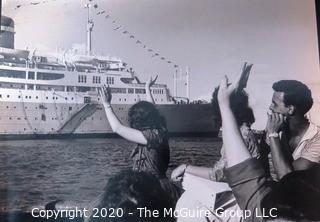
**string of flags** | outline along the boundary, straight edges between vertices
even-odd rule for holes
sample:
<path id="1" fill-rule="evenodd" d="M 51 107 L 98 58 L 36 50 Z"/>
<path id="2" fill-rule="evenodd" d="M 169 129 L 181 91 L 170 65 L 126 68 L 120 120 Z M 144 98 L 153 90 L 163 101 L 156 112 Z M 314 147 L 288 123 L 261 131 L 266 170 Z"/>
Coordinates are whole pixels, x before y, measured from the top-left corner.
<path id="1" fill-rule="evenodd" d="M 160 55 L 160 53 L 156 52 L 157 51 L 151 48 L 152 47 L 147 47 L 147 45 L 145 44 L 139 39 L 129 31 L 126 29 L 115 20 L 110 14 L 107 14 L 103 17 L 107 20 L 109 20 L 114 27 L 113 26 L 113 31 L 120 31 L 118 32 L 122 34 L 128 36 L 128 38 L 134 40 L 135 44 L 140 45 L 147 53 L 151 53 L 151 57 L 154 58 L 158 58 L 162 61 L 166 62 L 168 64 L 173 64 L 174 69 L 180 67 L 172 61 L 165 57 Z M 106 11 L 105 10 L 101 10 L 95 13 L 97 14 L 95 15 L 100 16 L 106 13 Z M 95 8 L 96 9 L 99 7 Z"/>
<path id="2" fill-rule="evenodd" d="M 158 58 L 162 61 L 173 66 L 175 68 L 181 67 L 180 66 L 169 59 L 163 56 L 158 52 L 150 47 L 149 47 L 139 39 L 128 30 L 124 28 L 121 24 L 118 23 L 116 19 L 113 18 L 110 14 L 106 14 L 106 10 L 100 9 L 99 8 L 98 4 L 94 3 L 93 4 L 93 0 L 89 0 L 89 4 L 86 4 L 85 7 L 87 7 L 91 6 L 91 2 L 94 9 L 95 11 L 96 9 L 95 15 L 98 16 L 102 17 L 103 16 L 106 20 L 110 21 L 113 27 L 113 31 L 117 31 L 123 35 L 127 35 L 129 39 L 131 39 L 136 43 L 134 44 L 140 45 L 142 49 L 143 49 L 149 54 L 151 54 L 151 58 Z M 56 0 L 44 0 L 42 1 L 36 1 L 24 4 L 20 4 L 15 7 L 16 10 L 22 8 L 20 7 L 29 6 L 34 6 L 51 2 L 58 1 Z"/>
<path id="3" fill-rule="evenodd" d="M 35 6 L 41 4 L 49 3 L 50 2 L 54 2 L 58 0 L 44 0 L 42 1 L 36 1 L 27 3 L 21 4 L 16 5 L 14 9 L 16 10 L 22 8 L 20 7 L 31 6 Z"/>

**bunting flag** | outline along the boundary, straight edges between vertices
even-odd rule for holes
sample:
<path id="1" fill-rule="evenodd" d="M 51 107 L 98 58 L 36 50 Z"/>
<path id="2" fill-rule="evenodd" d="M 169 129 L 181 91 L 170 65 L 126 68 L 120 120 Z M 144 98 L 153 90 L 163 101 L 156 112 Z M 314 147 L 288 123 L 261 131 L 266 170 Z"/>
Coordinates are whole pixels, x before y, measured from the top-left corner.
<path id="1" fill-rule="evenodd" d="M 99 7 L 98 4 L 94 3 L 96 1 L 92 0 L 88 0 L 88 3 L 84 6 L 88 9 L 91 5 L 95 11 L 96 10 L 95 16 L 104 16 L 105 19 L 110 19 L 114 31 L 123 30 L 121 33 L 123 34 L 127 34 L 129 38 L 134 40 L 136 44 L 141 44 L 141 47 L 148 52 L 148 53 L 153 52 L 150 56 L 153 58 L 157 57 L 168 64 L 174 63 L 172 61 L 167 59 L 164 57 L 160 57 L 160 54 L 155 52 L 156 50 L 153 49 L 149 47 L 144 43 L 140 40 L 138 39 L 127 30 L 124 30 L 124 29 L 116 20 L 116 19 L 111 20 L 111 14 L 103 15 L 106 14 L 106 10 L 103 9 L 97 10 Z M 37 6 L 45 3 L 58 1 L 56 0 L 47 0 L 39 1 L 33 0 L 35 1 L 24 4 L 20 4 L 15 6 L 14 10 L 17 10 L 23 7 L 28 6 L 28 7 L 33 6 Z M 181 67 L 180 66 L 176 64 L 172 66 L 175 68 Z"/>
<path id="2" fill-rule="evenodd" d="M 101 11 L 100 11 L 95 15 L 100 15 L 105 13 L 105 10 Z"/>
<path id="3" fill-rule="evenodd" d="M 49 1 L 53 2 L 57 0 L 45 0 L 43 1 L 35 2 L 31 2 L 23 4 L 16 5 L 14 9 L 15 10 L 22 8 L 20 7 L 31 6 L 36 6 L 40 4 L 49 3 Z"/>

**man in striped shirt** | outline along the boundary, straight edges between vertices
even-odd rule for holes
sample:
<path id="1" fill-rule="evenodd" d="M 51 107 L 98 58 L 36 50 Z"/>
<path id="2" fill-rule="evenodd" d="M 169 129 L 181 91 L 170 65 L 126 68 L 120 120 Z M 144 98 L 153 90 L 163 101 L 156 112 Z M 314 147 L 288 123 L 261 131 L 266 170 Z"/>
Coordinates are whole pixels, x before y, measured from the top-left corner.
<path id="1" fill-rule="evenodd" d="M 268 116 L 268 120 L 266 129 L 267 139 L 270 145 L 272 160 L 272 165 L 277 176 L 277 179 L 281 179 L 285 175 L 290 172 L 296 170 L 302 170 L 307 169 L 320 162 L 320 128 L 309 122 L 309 121 L 305 116 L 312 106 L 313 102 L 310 89 L 304 84 L 295 80 L 282 80 L 273 84 L 274 93 L 272 98 L 272 102 L 269 108 L 271 112 Z"/>

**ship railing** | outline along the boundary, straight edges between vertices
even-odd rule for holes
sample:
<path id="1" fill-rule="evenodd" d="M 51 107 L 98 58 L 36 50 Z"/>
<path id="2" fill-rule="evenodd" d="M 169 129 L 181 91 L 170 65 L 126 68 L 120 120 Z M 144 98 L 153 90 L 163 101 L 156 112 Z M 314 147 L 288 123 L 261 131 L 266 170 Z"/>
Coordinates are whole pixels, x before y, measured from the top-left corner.
<path id="1" fill-rule="evenodd" d="M 188 98 L 184 97 L 171 97 L 171 98 L 174 102 L 176 104 L 189 104 L 190 102 Z"/>
<path id="2" fill-rule="evenodd" d="M 128 83 L 128 85 L 136 87 L 145 87 L 145 83 Z M 155 84 L 151 87 L 157 88 L 156 87 L 162 88 L 166 88 L 166 84 Z"/>

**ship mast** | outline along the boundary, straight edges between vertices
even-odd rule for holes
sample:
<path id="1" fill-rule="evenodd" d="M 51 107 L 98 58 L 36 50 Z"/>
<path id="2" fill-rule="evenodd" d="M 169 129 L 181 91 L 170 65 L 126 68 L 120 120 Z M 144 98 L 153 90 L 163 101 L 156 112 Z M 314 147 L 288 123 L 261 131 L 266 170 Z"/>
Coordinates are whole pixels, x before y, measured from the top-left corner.
<path id="1" fill-rule="evenodd" d="M 186 96 L 189 101 L 190 98 L 190 70 L 188 66 L 186 68 Z"/>
<path id="2" fill-rule="evenodd" d="M 85 7 L 87 10 L 87 55 L 91 55 L 92 47 L 92 33 L 94 25 L 94 22 L 92 18 L 91 17 L 90 13 L 90 9 L 92 6 L 92 4 L 91 3 L 87 3 L 85 6 Z M 89 2 L 92 2 L 92 0 L 89 0 Z"/>
<path id="3" fill-rule="evenodd" d="M 173 97 L 177 97 L 177 83 L 178 69 L 175 69 L 175 71 L 173 75 L 173 84 L 174 88 L 173 93 Z"/>

